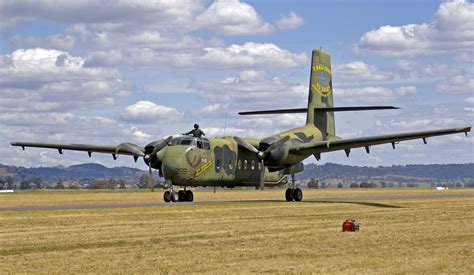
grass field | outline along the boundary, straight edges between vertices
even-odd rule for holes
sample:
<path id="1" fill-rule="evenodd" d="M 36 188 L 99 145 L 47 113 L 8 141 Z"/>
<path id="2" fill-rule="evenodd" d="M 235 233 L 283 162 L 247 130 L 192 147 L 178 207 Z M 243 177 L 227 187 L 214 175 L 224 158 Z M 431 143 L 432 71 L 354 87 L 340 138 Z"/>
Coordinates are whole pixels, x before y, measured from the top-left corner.
<path id="1" fill-rule="evenodd" d="M 114 209 L 100 209 L 8 212 L 0 212 L 0 273 L 144 273 L 233 272 L 376 273 L 459 273 L 474 274 L 474 198 L 424 198 L 416 199 L 356 200 L 344 202 L 250 202 L 210 205 L 192 205 Z M 51 192 L 46 191 L 8 194 L 0 194 L 0 207 L 43 205 L 135 203 L 162 201 L 162 192 Z M 439 191 L 414 189 L 327 190 L 305 190 L 304 198 L 361 197 L 408 194 L 439 194 Z M 283 190 L 253 191 L 219 191 L 215 194 L 211 191 L 195 191 L 195 200 L 202 201 L 231 200 L 266 200 L 283 199 Z M 341 233 L 341 224 L 347 218 L 356 218 L 361 224 L 361 231 L 356 233 Z M 442 193 L 474 194 L 474 190 L 447 190 Z"/>

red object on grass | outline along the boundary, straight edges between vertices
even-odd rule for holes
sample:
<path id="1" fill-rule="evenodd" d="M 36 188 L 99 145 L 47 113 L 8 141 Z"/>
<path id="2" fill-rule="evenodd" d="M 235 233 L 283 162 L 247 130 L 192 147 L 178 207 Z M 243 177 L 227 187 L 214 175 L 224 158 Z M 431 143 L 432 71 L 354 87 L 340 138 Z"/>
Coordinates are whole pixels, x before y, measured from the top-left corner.
<path id="1" fill-rule="evenodd" d="M 343 222 L 342 227 L 342 231 L 345 232 L 354 232 L 359 231 L 359 224 L 356 220 L 352 219 L 347 219 L 347 220 Z"/>

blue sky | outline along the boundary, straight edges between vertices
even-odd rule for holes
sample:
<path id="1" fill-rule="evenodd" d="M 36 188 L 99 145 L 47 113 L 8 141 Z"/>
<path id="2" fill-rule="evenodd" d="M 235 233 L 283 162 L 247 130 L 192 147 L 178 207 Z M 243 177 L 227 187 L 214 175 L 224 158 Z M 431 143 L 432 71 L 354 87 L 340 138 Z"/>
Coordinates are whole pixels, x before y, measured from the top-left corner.
<path id="1" fill-rule="evenodd" d="M 102 2 L 9 1 L 1 0 L 0 5 L 0 163 L 22 166 L 70 165 L 92 160 L 110 167 L 122 165 L 145 168 L 145 164 L 123 157 L 114 162 L 110 156 L 96 156 L 91 160 L 86 154 L 67 152 L 60 157 L 55 151 L 31 149 L 24 152 L 8 145 L 11 140 L 22 140 L 103 144 L 115 145 L 122 142 L 132 142 L 142 145 L 165 136 L 186 131 L 196 122 L 211 136 L 222 136 L 228 114 L 226 134 L 248 137 L 263 137 L 304 123 L 304 117 L 296 115 L 237 117 L 236 112 L 245 110 L 306 107 L 311 49 L 321 47 L 332 54 L 335 104 L 340 106 L 363 105 L 395 105 L 403 108 L 396 111 L 341 113 L 336 116 L 336 133 L 346 138 L 473 125 L 474 112 L 474 4 L 466 0 L 446 1 L 178 1 L 112 1 Z M 394 152 L 389 145 L 375 146 L 369 156 L 362 150 L 354 150 L 349 159 L 340 152 L 324 154 L 320 163 L 329 162 L 369 166 L 417 163 L 462 163 L 474 161 L 474 138 L 456 135 L 429 139 L 427 146 L 420 141 L 403 142 Z"/>

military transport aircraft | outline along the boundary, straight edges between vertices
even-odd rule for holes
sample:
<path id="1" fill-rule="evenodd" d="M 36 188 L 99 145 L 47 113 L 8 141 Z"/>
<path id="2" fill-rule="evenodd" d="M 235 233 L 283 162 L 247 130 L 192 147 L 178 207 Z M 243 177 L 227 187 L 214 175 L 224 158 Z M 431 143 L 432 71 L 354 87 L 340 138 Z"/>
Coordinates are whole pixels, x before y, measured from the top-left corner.
<path id="1" fill-rule="evenodd" d="M 336 136 L 334 112 L 397 109 L 397 107 L 389 106 L 333 107 L 333 91 L 330 55 L 319 49 L 312 51 L 312 58 L 308 104 L 307 108 L 244 112 L 240 115 L 253 115 L 295 113 L 307 113 L 307 118 L 305 126 L 292 129 L 261 139 L 256 139 L 228 136 L 220 138 L 202 138 L 186 136 L 170 137 L 152 142 L 143 147 L 130 143 L 124 143 L 114 146 L 99 145 L 25 142 L 11 142 L 12 146 L 31 147 L 50 148 L 57 149 L 61 155 L 64 150 L 86 151 L 90 157 L 92 153 L 104 153 L 111 154 L 115 160 L 118 155 L 130 155 L 136 160 L 142 157 L 149 168 L 149 183 L 153 185 L 152 169 L 158 169 L 160 175 L 165 178 L 164 202 L 193 201 L 193 193 L 185 187 L 210 186 L 234 187 L 241 186 L 261 187 L 287 184 L 287 174 L 292 176 L 291 187 L 286 190 L 285 197 L 287 201 L 301 201 L 303 196 L 301 189 L 295 187 L 294 174 L 303 171 L 303 160 L 313 155 L 319 161 L 322 153 L 343 150 L 348 157 L 352 148 L 363 147 L 369 154 L 371 146 L 390 142 L 394 150 L 397 142 L 414 139 L 422 139 L 426 145 L 428 137 L 452 134 L 470 132 L 471 127 L 466 127 L 365 137 L 346 139 Z M 183 187 L 184 189 L 177 192 L 173 187 Z"/>

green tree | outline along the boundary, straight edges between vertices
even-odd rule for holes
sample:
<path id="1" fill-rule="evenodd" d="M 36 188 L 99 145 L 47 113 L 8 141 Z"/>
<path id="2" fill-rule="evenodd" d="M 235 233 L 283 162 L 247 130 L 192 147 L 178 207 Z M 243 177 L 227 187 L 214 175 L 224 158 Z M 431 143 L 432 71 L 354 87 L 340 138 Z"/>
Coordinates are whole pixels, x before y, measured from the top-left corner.
<path id="1" fill-rule="evenodd" d="M 307 186 L 308 186 L 308 188 L 318 189 L 319 187 L 319 180 L 317 180 L 313 178 L 311 178 Z"/>
<path id="2" fill-rule="evenodd" d="M 24 180 L 20 182 L 20 190 L 25 190 L 30 189 L 30 182 L 28 181 Z"/>
<path id="3" fill-rule="evenodd" d="M 359 188 L 359 184 L 357 183 L 352 183 L 350 186 L 350 188 Z"/>
<path id="4" fill-rule="evenodd" d="M 56 183 L 55 189 L 65 189 L 65 187 L 62 181 L 60 181 Z"/>
<path id="5" fill-rule="evenodd" d="M 43 180 L 40 178 L 36 178 L 32 180 L 32 183 L 35 189 L 39 189 L 43 188 Z"/>
<path id="6" fill-rule="evenodd" d="M 120 189 L 125 189 L 126 183 L 127 182 L 121 179 L 120 180 L 119 178 L 118 183 Z"/>

